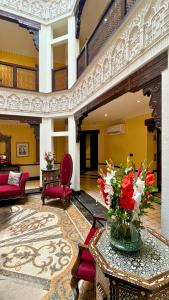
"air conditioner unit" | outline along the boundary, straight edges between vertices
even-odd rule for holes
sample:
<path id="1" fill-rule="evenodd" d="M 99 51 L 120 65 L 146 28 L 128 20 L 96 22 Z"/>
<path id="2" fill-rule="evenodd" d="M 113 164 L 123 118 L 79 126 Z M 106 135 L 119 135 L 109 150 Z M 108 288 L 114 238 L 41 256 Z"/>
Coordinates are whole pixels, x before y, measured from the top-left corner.
<path id="1" fill-rule="evenodd" d="M 107 134 L 113 135 L 124 134 L 125 132 L 125 124 L 115 124 L 117 125 L 113 125 L 107 128 Z"/>

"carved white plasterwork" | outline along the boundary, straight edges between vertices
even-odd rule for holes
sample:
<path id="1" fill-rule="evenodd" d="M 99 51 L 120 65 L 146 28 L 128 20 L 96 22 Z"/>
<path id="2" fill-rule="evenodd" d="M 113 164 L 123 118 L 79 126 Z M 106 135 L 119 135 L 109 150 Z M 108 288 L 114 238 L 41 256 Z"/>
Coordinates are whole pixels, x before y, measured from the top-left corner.
<path id="1" fill-rule="evenodd" d="M 10 112 L 21 112 L 32 114 L 51 116 L 59 114 L 73 113 L 97 97 L 123 79 L 143 65 L 145 63 L 169 48 L 169 0 L 140 0 L 126 20 L 108 42 L 80 77 L 71 90 L 67 91 L 51 93 L 49 94 L 20 92 L 16 90 L 5 89 L 1 89 L 0 98 L 0 109 L 4 114 L 4 109 Z"/>
<path id="2" fill-rule="evenodd" d="M 46 21 L 50 21 L 57 18 L 69 13 L 73 10 L 76 0 L 0 0 L 0 9 L 7 9 L 14 13 L 19 14 L 19 13 L 30 16 L 31 17 L 36 18 L 39 20 Z"/>
<path id="3" fill-rule="evenodd" d="M 146 1 L 144 0 L 139 2 L 133 11 L 117 31 L 108 42 L 104 48 L 88 68 L 80 78 L 73 92 L 73 98 L 72 100 L 76 106 L 88 103 L 98 94 L 99 90 L 104 90 L 107 85 L 110 89 L 113 84 L 113 80 L 123 73 L 127 74 L 127 69 L 132 65 L 136 64 L 136 70 L 143 64 L 141 57 L 152 50 L 151 56 L 153 57 L 152 54 L 157 55 L 162 52 L 162 47 L 165 51 L 166 46 L 163 45 L 165 39 L 169 48 L 169 0 L 156 0 Z M 159 48 L 155 51 L 151 49 L 157 45 Z M 79 88 L 81 90 L 80 95 L 78 92 Z M 148 57 L 147 61 L 152 58 Z M 139 63 L 135 64 L 138 59 Z M 128 76 L 130 73 L 128 70 Z"/>

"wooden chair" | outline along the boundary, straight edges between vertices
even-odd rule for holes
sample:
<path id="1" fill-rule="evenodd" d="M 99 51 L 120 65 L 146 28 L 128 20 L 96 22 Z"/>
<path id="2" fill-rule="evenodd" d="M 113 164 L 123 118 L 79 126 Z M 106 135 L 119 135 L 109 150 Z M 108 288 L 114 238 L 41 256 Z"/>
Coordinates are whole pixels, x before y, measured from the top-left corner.
<path id="1" fill-rule="evenodd" d="M 44 187 L 42 192 L 42 196 L 41 198 L 44 205 L 46 197 L 48 199 L 52 198 L 55 199 L 60 199 L 62 202 L 65 209 L 67 205 L 67 202 L 70 202 L 70 198 L 72 194 L 72 190 L 70 187 L 70 181 L 72 176 L 73 164 L 72 160 L 71 155 L 67 153 L 67 154 L 64 155 L 60 166 L 60 172 L 59 179 L 56 181 L 46 182 L 44 185 Z"/>
<path id="2" fill-rule="evenodd" d="M 81 243 L 78 245 L 79 249 L 78 256 L 76 260 L 72 269 L 72 273 L 71 286 L 73 290 L 74 296 L 74 300 L 77 300 L 79 296 L 79 292 L 78 283 L 81 279 L 86 281 L 93 282 L 95 281 L 95 265 L 93 257 L 89 250 L 88 246 L 92 238 L 99 227 L 96 226 L 96 222 L 99 220 L 107 221 L 105 217 L 98 216 L 94 216 L 93 219 L 93 224 L 90 230 L 84 243 L 85 244 Z"/>

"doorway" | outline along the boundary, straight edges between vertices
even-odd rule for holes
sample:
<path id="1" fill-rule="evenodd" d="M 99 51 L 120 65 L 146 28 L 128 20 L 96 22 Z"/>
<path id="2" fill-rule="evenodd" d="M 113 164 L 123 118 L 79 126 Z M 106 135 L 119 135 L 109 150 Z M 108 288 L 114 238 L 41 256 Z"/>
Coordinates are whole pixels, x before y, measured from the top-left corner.
<path id="1" fill-rule="evenodd" d="M 90 170 L 95 171 L 93 170 L 98 170 L 98 138 L 99 130 L 87 130 L 85 131 L 81 131 L 80 138 L 80 168 L 81 172 L 86 172 L 84 171 Z"/>

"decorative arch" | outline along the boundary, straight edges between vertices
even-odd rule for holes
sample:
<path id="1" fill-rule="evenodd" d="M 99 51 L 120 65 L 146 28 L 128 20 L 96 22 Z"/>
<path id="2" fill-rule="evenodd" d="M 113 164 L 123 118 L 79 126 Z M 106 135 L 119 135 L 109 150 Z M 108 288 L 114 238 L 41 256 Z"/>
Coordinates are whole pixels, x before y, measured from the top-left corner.
<path id="1" fill-rule="evenodd" d="M 154 117 L 155 127 L 161 130 L 161 72 L 167 68 L 168 64 L 168 52 L 164 52 L 131 75 L 126 79 L 121 82 L 100 96 L 96 98 L 81 109 L 75 113 L 75 118 L 77 130 L 77 143 L 80 139 L 80 130 L 83 119 L 91 112 L 113 100 L 119 97 L 128 92 L 135 92 L 139 90 L 143 90 L 143 94 L 147 96 L 151 96 L 150 101 L 150 106 L 153 110 L 152 116 Z"/>

